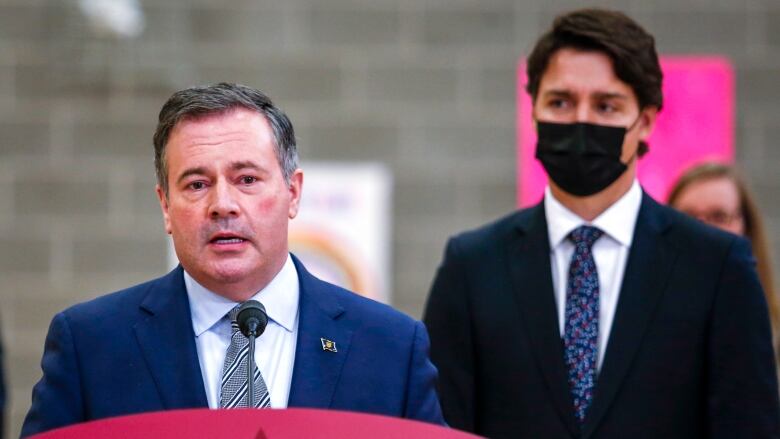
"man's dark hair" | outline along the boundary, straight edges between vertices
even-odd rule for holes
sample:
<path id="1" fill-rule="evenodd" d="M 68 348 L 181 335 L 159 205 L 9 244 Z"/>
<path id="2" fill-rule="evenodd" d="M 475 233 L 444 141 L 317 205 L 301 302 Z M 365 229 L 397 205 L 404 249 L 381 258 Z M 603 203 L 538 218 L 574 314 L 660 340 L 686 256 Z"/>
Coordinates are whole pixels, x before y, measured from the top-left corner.
<path id="1" fill-rule="evenodd" d="M 572 48 L 580 50 L 603 52 L 611 58 L 616 76 L 632 88 L 638 99 L 640 110 L 650 106 L 655 106 L 660 110 L 663 104 L 662 85 L 662 75 L 655 46 L 655 39 L 633 20 L 621 12 L 599 9 L 581 9 L 558 16 L 554 21 L 551 29 L 538 40 L 527 62 L 527 71 L 528 81 L 526 89 L 535 102 L 541 79 L 553 54 L 561 48 Z M 638 155 L 643 156 L 648 149 L 646 142 L 640 142 Z"/>
<path id="2" fill-rule="evenodd" d="M 153 139 L 155 154 L 155 167 L 158 183 L 167 197 L 168 193 L 168 171 L 166 159 L 166 147 L 171 131 L 182 120 L 202 117 L 226 112 L 238 108 L 243 108 L 256 111 L 264 116 L 272 129 L 274 135 L 276 155 L 285 180 L 289 184 L 291 177 L 298 165 L 298 155 L 293 127 L 289 119 L 279 108 L 275 107 L 270 98 L 260 91 L 244 85 L 228 83 L 219 83 L 214 85 L 192 87 L 174 93 L 163 106 L 159 114 L 158 122 Z"/>

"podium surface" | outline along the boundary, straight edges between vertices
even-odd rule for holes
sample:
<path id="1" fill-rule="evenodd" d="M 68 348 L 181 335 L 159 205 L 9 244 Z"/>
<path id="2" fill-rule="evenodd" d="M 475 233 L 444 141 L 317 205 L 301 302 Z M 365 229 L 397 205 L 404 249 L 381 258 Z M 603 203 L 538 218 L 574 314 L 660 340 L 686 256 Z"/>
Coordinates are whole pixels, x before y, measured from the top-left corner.
<path id="1" fill-rule="evenodd" d="M 31 437 L 37 439 L 69 439 L 102 438 L 122 439 L 137 438 L 169 438 L 186 437 L 190 439 L 223 438 L 237 439 L 338 438 L 344 439 L 357 438 L 380 439 L 412 438 L 449 439 L 466 439 L 479 437 L 467 433 L 421 422 L 384 416 L 342 411 L 292 408 L 283 410 L 267 409 L 243 409 L 221 410 L 199 409 L 166 411 L 124 416 L 93 421 L 52 430 Z"/>

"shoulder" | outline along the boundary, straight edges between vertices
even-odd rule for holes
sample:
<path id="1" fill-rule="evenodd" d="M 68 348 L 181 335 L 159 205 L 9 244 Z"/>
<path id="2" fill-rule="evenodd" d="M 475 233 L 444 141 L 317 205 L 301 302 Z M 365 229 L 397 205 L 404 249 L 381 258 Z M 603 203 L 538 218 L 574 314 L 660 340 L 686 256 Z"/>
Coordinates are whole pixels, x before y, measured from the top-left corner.
<path id="1" fill-rule="evenodd" d="M 699 253 L 702 257 L 711 256 L 724 256 L 731 251 L 750 251 L 750 246 L 747 239 L 706 224 L 670 207 L 661 205 L 648 197 L 643 203 L 648 203 L 648 214 L 656 217 L 668 224 L 667 239 L 677 247 L 695 253 Z"/>
<path id="2" fill-rule="evenodd" d="M 376 368 L 391 365 L 408 364 L 409 355 L 422 349 L 427 352 L 428 340 L 427 331 L 422 323 L 390 306 L 365 297 L 323 281 L 317 280 L 320 285 L 315 292 L 306 293 L 311 307 L 312 302 L 325 303 L 338 310 L 331 321 L 324 321 L 316 317 L 306 323 L 307 330 L 319 331 L 335 323 L 344 334 L 349 334 L 351 360 L 359 359 L 357 363 L 374 364 Z M 301 318 L 312 317 L 311 311 L 304 314 L 302 301 L 301 306 Z M 403 375 L 407 369 L 388 373 L 392 376 Z M 304 327 L 302 322 L 300 328 Z"/>
<path id="3" fill-rule="evenodd" d="M 344 310 L 343 318 L 360 323 L 396 329 L 405 328 L 411 328 L 415 325 L 416 320 L 386 304 L 377 301 L 360 295 L 354 292 L 315 278 L 318 285 L 318 293 L 337 304 Z"/>
<path id="4" fill-rule="evenodd" d="M 463 256 L 473 255 L 479 257 L 495 252 L 504 243 L 522 230 L 532 229 L 536 231 L 536 222 L 544 220 L 543 206 L 539 204 L 532 207 L 515 211 L 479 227 L 461 232 L 449 238 L 446 250 L 447 255 L 451 257 L 456 255 Z M 546 228 L 538 228 L 543 231 Z"/>
<path id="5" fill-rule="evenodd" d="M 167 288 L 167 284 L 175 281 L 177 275 L 181 278 L 181 269 L 177 268 L 165 275 L 127 288 L 103 295 L 91 300 L 76 304 L 59 313 L 56 317 L 65 320 L 72 325 L 84 325 L 92 327 L 99 327 L 125 321 L 133 316 L 137 316 L 139 308 L 150 293 L 161 288 Z"/>
<path id="6" fill-rule="evenodd" d="M 300 280 L 301 301 L 299 306 L 302 318 L 320 315 L 326 315 L 330 318 L 336 319 L 354 328 L 402 333 L 406 330 L 412 331 L 417 323 L 415 319 L 387 305 L 348 290 L 320 279 L 308 272 L 300 260 L 293 256 L 293 260 Z"/>
<path id="7" fill-rule="evenodd" d="M 639 251 L 648 250 L 647 244 L 657 238 L 666 248 L 674 249 L 678 266 L 688 268 L 692 277 L 717 279 L 717 273 L 723 273 L 723 269 L 753 270 L 755 263 L 750 243 L 747 239 L 705 224 L 687 215 L 669 207 L 660 205 L 646 195 L 637 222 L 635 237 L 644 236 Z M 640 242 L 634 244 L 639 246 Z"/>

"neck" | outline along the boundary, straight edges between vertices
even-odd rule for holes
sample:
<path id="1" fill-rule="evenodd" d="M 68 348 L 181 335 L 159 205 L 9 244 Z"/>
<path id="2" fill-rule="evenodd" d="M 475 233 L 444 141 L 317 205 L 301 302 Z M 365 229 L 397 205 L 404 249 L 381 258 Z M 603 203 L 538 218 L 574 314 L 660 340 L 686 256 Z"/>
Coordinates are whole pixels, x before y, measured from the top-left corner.
<path id="1" fill-rule="evenodd" d="M 609 186 L 600 192 L 587 196 L 575 196 L 564 191 L 551 180 L 548 181 L 552 194 L 561 204 L 584 220 L 589 222 L 592 221 L 606 210 L 630 190 L 636 175 L 635 160 L 618 179 Z"/>

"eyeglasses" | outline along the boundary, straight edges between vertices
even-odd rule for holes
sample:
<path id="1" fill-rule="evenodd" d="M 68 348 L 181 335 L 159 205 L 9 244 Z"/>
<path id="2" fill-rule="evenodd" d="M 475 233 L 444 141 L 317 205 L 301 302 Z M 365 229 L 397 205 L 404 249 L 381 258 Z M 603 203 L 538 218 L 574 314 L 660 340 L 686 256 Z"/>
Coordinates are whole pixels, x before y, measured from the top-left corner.
<path id="1" fill-rule="evenodd" d="M 738 221 L 744 220 L 740 211 L 732 212 L 728 212 L 721 210 L 713 210 L 711 211 L 703 212 L 685 211 L 685 213 L 703 222 L 716 226 L 729 226 Z"/>

